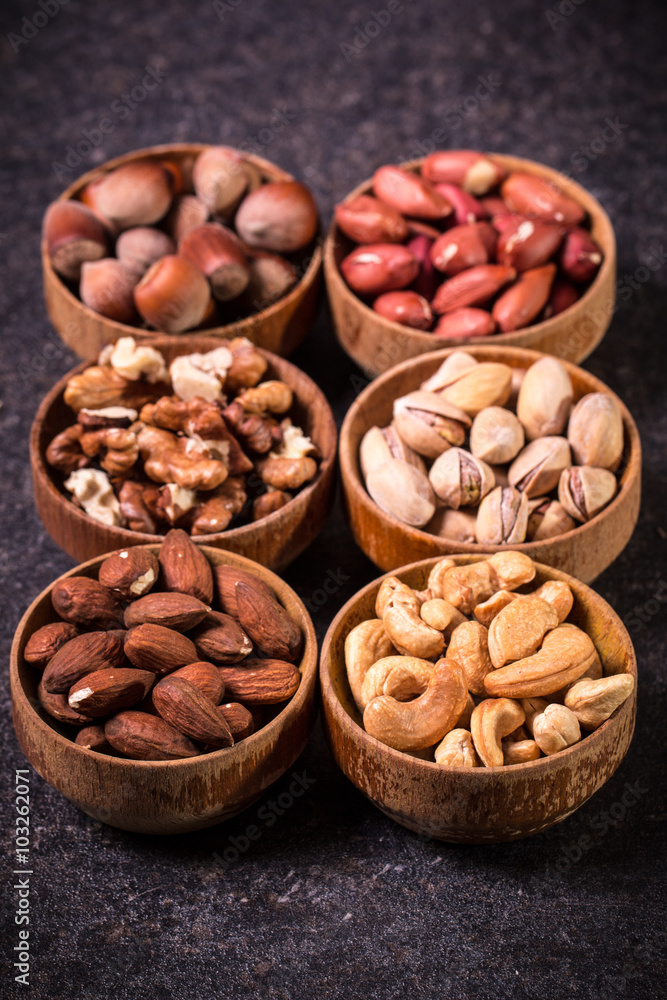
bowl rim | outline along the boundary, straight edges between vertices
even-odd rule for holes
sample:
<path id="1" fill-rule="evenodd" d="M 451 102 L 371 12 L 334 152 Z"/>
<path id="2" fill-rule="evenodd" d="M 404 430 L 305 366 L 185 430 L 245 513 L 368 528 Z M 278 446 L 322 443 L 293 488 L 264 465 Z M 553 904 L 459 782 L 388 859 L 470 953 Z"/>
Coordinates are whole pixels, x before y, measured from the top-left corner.
<path id="1" fill-rule="evenodd" d="M 325 240 L 319 234 L 321 227 L 320 219 L 318 234 L 312 242 L 312 252 L 297 269 L 301 273 L 298 281 L 284 296 L 260 311 L 225 325 L 185 331 L 181 334 L 168 334 L 164 331 L 147 329 L 122 323 L 105 317 L 86 306 L 74 293 L 52 266 L 45 238 L 42 231 L 40 243 L 43 268 L 53 279 L 58 281 L 61 292 L 72 307 L 80 309 L 89 320 L 110 326 L 118 336 L 138 335 L 142 338 L 156 338 L 162 336 L 210 335 L 225 339 L 231 339 L 247 330 L 249 324 L 261 326 L 283 310 L 297 303 L 301 295 L 316 279 L 322 264 Z M 141 158 L 159 159 L 175 155 L 184 156 L 198 153 L 218 143 L 172 143 L 152 146 L 132 151 L 110 159 L 86 172 L 67 186 L 54 201 L 79 200 L 76 196 L 90 182 L 118 167 Z M 268 160 L 255 154 L 230 146 L 265 174 L 276 174 L 273 180 L 295 180 L 292 174 Z"/>
<path id="2" fill-rule="evenodd" d="M 300 614 L 299 624 L 304 636 L 303 654 L 297 668 L 302 676 L 298 689 L 275 717 L 255 732 L 232 746 L 178 760 L 148 761 L 102 754 L 76 744 L 73 738 L 69 739 L 43 718 L 26 692 L 21 676 L 22 670 L 31 668 L 23 659 L 20 649 L 29 619 L 43 601 L 48 600 L 55 584 L 60 580 L 82 575 L 81 570 L 95 569 L 115 551 L 109 552 L 91 559 L 72 568 L 45 587 L 24 612 L 15 631 L 10 650 L 10 671 L 12 698 L 22 700 L 25 709 L 31 710 L 44 739 L 55 739 L 56 744 L 69 752 L 71 748 L 98 761 L 102 758 L 113 766 L 150 769 L 157 766 L 162 770 L 176 766 L 195 768 L 219 755 L 232 765 L 240 758 L 244 758 L 253 741 L 259 745 L 281 730 L 288 717 L 299 714 L 308 698 L 311 678 L 317 679 L 318 665 L 318 643 L 312 619 L 303 602 L 290 585 L 272 571 L 247 557 L 209 546 L 202 546 L 202 550 L 209 560 L 212 553 L 224 561 L 257 574 L 257 568 L 270 576 L 270 583 L 282 605 L 282 597 L 280 593 L 283 587 Z M 160 544 L 153 543 L 140 548 L 159 550 Z M 54 610 L 54 621 L 61 621 Z"/>
<path id="3" fill-rule="evenodd" d="M 313 493 L 335 464 L 338 451 L 338 433 L 333 413 L 326 397 L 318 385 L 307 373 L 287 359 L 258 346 L 253 345 L 258 352 L 262 353 L 273 367 L 285 365 L 299 373 L 314 390 L 314 403 L 325 417 L 327 437 L 333 441 L 333 447 L 327 455 L 323 453 L 315 478 L 296 493 L 287 504 L 256 521 L 223 531 L 205 535 L 191 536 L 196 544 L 211 545 L 219 540 L 247 538 L 263 526 L 277 524 L 286 516 L 283 512 L 289 507 L 292 512 L 297 501 L 300 506 L 307 507 Z M 45 454 L 40 446 L 40 436 L 55 403 L 64 393 L 68 380 L 74 375 L 96 365 L 97 359 L 81 362 L 62 376 L 41 401 L 32 423 L 29 438 L 29 450 L 33 471 L 48 491 L 51 499 L 65 517 L 73 517 L 84 532 L 93 519 L 84 511 L 76 506 L 55 484 L 45 458 Z M 211 340 L 210 351 L 224 345 L 219 340 L 203 332 L 184 335 L 177 339 L 166 335 L 154 339 L 147 345 L 159 350 L 163 347 L 188 346 L 193 337 L 200 342 L 205 339 Z M 151 535 L 117 525 L 103 525 L 107 532 L 126 532 L 139 539 L 138 544 L 149 544 L 164 535 Z"/>
<path id="4" fill-rule="evenodd" d="M 333 638 L 347 615 L 361 599 L 378 588 L 384 580 L 393 576 L 400 577 L 415 570 L 430 568 L 443 558 L 452 558 L 462 565 L 482 561 L 494 553 L 487 552 L 473 555 L 462 554 L 445 557 L 437 556 L 413 562 L 377 577 L 354 594 L 338 612 L 328 629 L 321 646 L 319 674 L 323 702 L 333 714 L 338 725 L 347 731 L 355 741 L 374 753 L 386 753 L 393 762 L 409 762 L 406 766 L 428 773 L 456 774 L 469 773 L 473 781 L 491 781 L 500 773 L 518 774 L 533 771 L 541 766 L 546 768 L 552 760 L 564 761 L 568 756 L 574 759 L 602 740 L 607 729 L 616 722 L 618 712 L 637 698 L 638 676 L 636 655 L 629 633 L 611 605 L 593 589 L 569 574 L 542 563 L 535 562 L 537 573 L 544 573 L 547 577 L 565 582 L 572 587 L 576 600 L 582 600 L 575 591 L 582 587 L 587 601 L 590 594 L 603 603 L 615 622 L 616 633 L 623 639 L 623 647 L 628 655 L 628 670 L 635 682 L 631 695 L 595 730 L 588 732 L 575 744 L 555 754 L 543 756 L 536 760 L 517 764 L 492 767 L 458 767 L 425 760 L 390 747 L 369 734 L 346 710 L 336 694 L 331 677 L 333 662 L 331 650 Z"/>
<path id="5" fill-rule="evenodd" d="M 412 368 L 431 360 L 440 362 L 456 351 L 482 355 L 478 360 L 498 361 L 497 352 L 510 351 L 510 357 L 528 362 L 527 367 L 543 358 L 554 356 L 529 348 L 488 343 L 444 348 L 407 359 L 375 378 L 362 390 L 348 409 L 340 429 L 339 440 L 339 459 L 342 479 L 345 487 L 350 487 L 367 513 L 393 528 L 400 527 L 407 536 L 415 533 L 419 539 L 437 545 L 442 541 L 454 546 L 460 554 L 493 553 L 507 551 L 508 545 L 491 545 L 447 539 L 404 523 L 381 509 L 371 498 L 362 482 L 359 464 L 358 451 L 353 449 L 351 439 L 353 421 L 376 392 L 397 375 L 405 375 Z M 597 377 L 580 366 L 560 358 L 554 358 L 565 367 L 571 378 L 573 370 L 592 383 L 592 388 L 587 392 L 603 392 L 611 396 L 619 407 L 629 446 L 627 462 L 618 481 L 619 487 L 611 502 L 587 522 L 578 523 L 574 528 L 549 539 L 514 543 L 509 548 L 529 554 L 546 543 L 576 543 L 584 530 L 598 524 L 609 512 L 614 510 L 624 501 L 629 485 L 641 472 L 642 453 L 640 436 L 634 418 L 619 396 Z M 406 387 L 405 392 L 414 391 Z"/>
<path id="6" fill-rule="evenodd" d="M 548 334 L 569 315 L 574 319 L 576 311 L 583 312 L 603 282 L 613 281 L 616 267 L 616 242 L 613 226 L 607 213 L 594 195 L 572 178 L 552 167 L 534 160 L 502 153 L 490 152 L 482 154 L 509 168 L 547 176 L 560 184 L 565 183 L 573 192 L 574 199 L 581 199 L 591 218 L 602 230 L 603 239 L 609 243 L 610 250 L 605 252 L 602 264 L 597 274 L 582 296 L 564 311 L 546 320 L 508 332 L 500 332 L 473 338 L 480 346 L 497 343 L 501 346 L 513 346 L 519 338 L 533 333 L 537 335 Z M 334 214 L 324 244 L 324 267 L 327 280 L 336 281 L 336 291 L 345 298 L 346 303 L 362 310 L 364 316 L 382 324 L 390 335 L 401 335 L 420 344 L 428 344 L 434 337 L 433 331 L 421 331 L 396 322 L 380 315 L 350 288 L 344 279 L 335 258 L 335 253 L 341 232 Z M 373 177 L 369 177 L 344 197 L 340 203 L 345 203 L 362 194 L 367 194 L 372 187 Z M 399 163 L 400 168 L 414 171 L 423 163 L 425 156 Z M 436 338 L 441 346 L 455 346 L 462 341 L 454 338 Z"/>

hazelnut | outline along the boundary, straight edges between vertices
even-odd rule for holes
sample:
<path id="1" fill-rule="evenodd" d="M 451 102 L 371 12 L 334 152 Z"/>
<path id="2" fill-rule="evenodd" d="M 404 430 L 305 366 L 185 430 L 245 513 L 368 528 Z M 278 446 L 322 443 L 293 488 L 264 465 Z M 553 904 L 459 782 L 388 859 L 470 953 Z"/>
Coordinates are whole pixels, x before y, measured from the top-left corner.
<path id="1" fill-rule="evenodd" d="M 227 217 L 235 210 L 248 187 L 249 177 L 244 159 L 237 151 L 223 146 L 211 146 L 202 152 L 195 162 L 192 176 L 195 193 L 211 214 Z"/>
<path id="2" fill-rule="evenodd" d="M 80 296 L 84 304 L 101 315 L 121 323 L 132 324 L 137 321 L 137 313 L 134 302 L 133 293 L 140 276 L 138 271 L 130 267 L 122 261 L 114 258 L 105 258 L 98 261 L 84 262 L 81 269 Z"/>
<path id="3" fill-rule="evenodd" d="M 294 252 L 308 245 L 316 236 L 318 225 L 317 207 L 312 195 L 305 186 L 295 181 L 280 181 L 262 185 L 245 198 L 236 216 L 235 225 L 241 239 L 251 247 L 282 253 Z"/>
<path id="4" fill-rule="evenodd" d="M 51 204 L 46 211 L 44 219 L 44 235 L 53 268 L 58 274 L 69 280 L 79 280 L 81 273 L 81 267 L 84 262 L 98 260 L 106 255 L 108 246 L 108 235 L 104 225 L 89 209 L 79 202 L 62 200 Z"/>
<path id="5" fill-rule="evenodd" d="M 207 223 L 189 231 L 182 239 L 179 245 L 179 255 L 194 264 L 209 280 L 214 296 L 221 301 L 233 300 L 244 291 L 249 281 L 250 273 L 247 258 L 236 235 L 218 223 Z"/>
<path id="6" fill-rule="evenodd" d="M 211 297 L 209 285 L 201 271 L 185 258 L 175 255 L 166 255 L 150 267 L 134 290 L 134 300 L 141 316 L 154 328 L 169 333 L 178 333 L 196 326 L 203 320 L 210 305 Z"/>
<path id="7" fill-rule="evenodd" d="M 116 244 L 116 257 L 132 268 L 144 272 L 152 264 L 164 256 L 175 252 L 175 245 L 173 240 L 165 233 L 153 227 L 142 227 L 128 229 L 121 233 Z"/>
<path id="8" fill-rule="evenodd" d="M 191 230 L 205 223 L 209 217 L 208 209 L 195 195 L 186 194 L 175 197 L 169 212 L 163 221 L 164 228 L 177 244 Z"/>
<path id="9" fill-rule="evenodd" d="M 136 226 L 152 225 L 160 220 L 167 212 L 171 204 L 173 176 L 159 163 L 148 160 L 137 160 L 119 167 L 87 185 L 82 194 L 82 201 L 96 213 L 108 219 L 121 230 Z"/>
<path id="10" fill-rule="evenodd" d="M 297 271 L 291 263 L 279 255 L 263 251 L 253 251 L 248 259 L 249 269 L 249 281 L 245 291 L 244 297 L 251 305 L 253 311 L 261 310 L 282 298 L 298 281 Z"/>

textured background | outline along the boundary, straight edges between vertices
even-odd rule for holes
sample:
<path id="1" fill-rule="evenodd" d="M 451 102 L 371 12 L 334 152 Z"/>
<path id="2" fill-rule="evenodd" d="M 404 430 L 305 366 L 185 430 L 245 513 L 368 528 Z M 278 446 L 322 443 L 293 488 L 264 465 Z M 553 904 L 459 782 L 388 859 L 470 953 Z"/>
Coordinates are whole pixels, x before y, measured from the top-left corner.
<path id="1" fill-rule="evenodd" d="M 318 729 L 295 769 L 314 782 L 271 826 L 260 818 L 262 837 L 227 865 L 256 811 L 289 787 L 289 776 L 245 815 L 220 828 L 175 840 L 127 835 L 86 818 L 32 772 L 32 996 L 106 998 L 311 997 L 419 998 L 662 997 L 667 953 L 664 917 L 664 668 L 660 649 L 666 619 L 664 346 L 665 278 L 665 38 L 667 12 L 661 3 L 586 0 L 443 3 L 406 1 L 364 46 L 350 48 L 387 1 L 325 4 L 269 1 L 108 3 L 42 0 L 53 15 L 36 31 L 21 20 L 40 11 L 39 2 L 4 2 L 1 13 L 0 78 L 4 93 L 0 152 L 2 372 L 4 652 L 25 605 L 71 562 L 49 539 L 34 513 L 27 457 L 29 425 L 41 396 L 74 362 L 49 328 L 41 297 L 39 226 L 44 207 L 73 177 L 110 157 L 153 143 L 191 139 L 253 148 L 310 183 L 328 220 L 333 203 L 380 165 L 419 153 L 437 128 L 447 133 L 441 146 L 485 148 L 533 157 L 570 172 L 602 201 L 617 229 L 621 294 L 610 332 L 586 366 L 622 396 L 637 419 L 644 446 L 644 498 L 640 524 L 624 554 L 595 584 L 632 630 L 640 665 L 639 716 L 633 747 L 612 780 L 570 819 L 537 838 L 501 847 L 452 847 L 417 837 L 384 818 L 344 780 L 333 764 Z M 308 601 L 333 572 L 340 587 L 314 615 L 320 637 L 343 602 L 377 573 L 354 546 L 337 506 L 322 536 L 285 576 Z M 354 396 L 354 367 L 337 347 L 325 309 L 295 361 L 320 382 L 340 419 Z M 26 765 L 12 732 L 6 670 L 2 676 L 1 770 L 2 835 L 8 858 L 14 824 L 14 769 Z M 54 166 L 107 116 L 115 126 L 102 143 L 65 174 Z M 2 887 L 4 958 L 17 941 L 10 860 Z M 130 110 L 122 100 L 146 75 L 150 66 L 163 81 Z M 5 966 L 0 994 L 21 995 Z M 620 801 L 628 782 L 639 798 L 627 809 Z M 617 123 L 613 141 L 600 142 L 608 118 Z M 583 854 L 576 844 L 587 833 L 592 845 Z M 275 132 L 276 108 L 288 123 Z M 35 37 L 13 44 L 22 28 Z"/>

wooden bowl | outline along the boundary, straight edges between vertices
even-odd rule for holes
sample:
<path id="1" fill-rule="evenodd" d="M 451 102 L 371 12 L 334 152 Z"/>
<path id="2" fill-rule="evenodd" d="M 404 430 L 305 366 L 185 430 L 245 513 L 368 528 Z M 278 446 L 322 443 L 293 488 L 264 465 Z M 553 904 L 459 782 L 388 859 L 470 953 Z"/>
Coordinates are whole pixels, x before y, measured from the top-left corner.
<path id="1" fill-rule="evenodd" d="M 505 551 L 507 547 L 460 542 L 443 538 L 405 524 L 380 509 L 367 493 L 361 477 L 358 455 L 361 438 L 374 424 L 384 428 L 392 421 L 392 400 L 415 389 L 436 370 L 453 349 L 445 349 L 404 362 L 373 381 L 359 396 L 347 412 L 340 434 L 340 462 L 345 505 L 355 540 L 369 558 L 382 570 L 390 570 L 409 562 L 435 555 Z M 563 360 L 572 382 L 575 402 L 589 392 L 607 392 L 613 397 L 622 414 L 625 438 L 624 465 L 616 498 L 594 518 L 570 531 L 546 540 L 514 544 L 508 547 L 524 552 L 536 561 L 548 564 L 590 583 L 619 555 L 631 537 L 638 518 L 641 492 L 641 445 L 636 425 L 625 405 L 606 385 L 583 369 Z M 461 348 L 481 362 L 502 362 L 514 368 L 525 369 L 545 355 L 526 349 L 490 346 Z"/>
<path id="2" fill-rule="evenodd" d="M 402 825 L 428 837 L 458 843 L 495 843 L 523 838 L 542 831 L 566 818 L 584 803 L 612 776 L 629 748 L 635 724 L 637 667 L 633 646 L 626 629 L 612 608 L 597 593 L 567 574 L 538 563 L 535 585 L 554 579 L 568 582 L 574 594 L 574 607 L 568 619 L 587 631 L 594 641 L 607 673 L 629 672 L 636 678 L 633 693 L 604 724 L 577 744 L 548 758 L 508 767 L 454 768 L 414 758 L 382 744 L 363 729 L 362 720 L 349 689 L 344 658 L 344 639 L 355 625 L 374 616 L 375 598 L 384 576 L 362 588 L 341 610 L 330 627 L 323 643 L 320 668 L 324 731 L 336 762 L 351 782 L 385 814 Z M 417 590 L 425 587 L 430 569 L 438 559 L 429 559 L 401 568 L 395 575 Z M 478 561 L 482 556 L 456 556 L 458 565 Z"/>
<path id="3" fill-rule="evenodd" d="M 280 601 L 304 634 L 304 651 L 299 667 L 302 679 L 296 694 L 266 726 L 234 747 L 179 761 L 138 761 L 108 756 L 80 747 L 69 738 L 70 727 L 62 726 L 42 711 L 36 696 L 40 673 L 23 661 L 23 651 L 29 638 L 41 625 L 60 620 L 52 608 L 51 593 L 56 580 L 35 599 L 21 619 L 12 644 L 10 670 L 13 721 L 22 751 L 39 774 L 85 813 L 109 825 L 136 832 L 169 834 L 189 832 L 219 823 L 246 809 L 293 764 L 305 746 L 316 715 L 317 642 L 313 626 L 304 604 L 290 587 L 268 569 L 238 555 L 205 546 L 204 551 L 213 565 L 229 565 L 250 571 L 272 587 Z M 97 577 L 101 556 L 66 572 L 59 580 L 77 576 Z M 157 554 L 159 545 L 146 546 Z"/>
<path id="4" fill-rule="evenodd" d="M 319 448 L 322 458 L 316 478 L 302 489 L 287 505 L 259 521 L 214 534 L 197 536 L 197 543 L 229 550 L 276 570 L 285 568 L 312 542 L 322 529 L 331 504 L 333 493 L 337 436 L 335 421 L 324 394 L 308 376 L 289 362 L 263 350 L 269 364 L 266 377 L 284 380 L 294 392 L 293 414 L 295 423 L 299 424 Z M 35 503 L 42 522 L 55 542 L 75 560 L 83 561 L 114 549 L 155 542 L 157 536 L 97 522 L 72 503 L 58 485 L 59 476 L 45 461 L 46 450 L 53 437 L 74 421 L 74 414 L 64 402 L 64 392 L 69 377 L 87 368 L 89 363 L 82 363 L 62 378 L 42 401 L 31 428 L 30 453 Z M 168 365 L 178 355 L 209 351 L 220 345 L 218 340 L 203 334 L 177 338 L 167 337 L 153 340 L 150 344 L 162 352 Z"/>
<path id="5" fill-rule="evenodd" d="M 592 236 L 604 252 L 604 260 L 596 277 L 584 294 L 573 306 L 555 317 L 516 331 L 475 338 L 475 344 L 528 347 L 558 356 L 576 363 L 587 357 L 600 342 L 610 324 L 614 309 L 616 273 L 616 246 L 613 228 L 607 215 L 596 199 L 577 183 L 553 169 L 530 160 L 499 154 L 488 154 L 507 169 L 530 173 L 556 183 L 563 192 L 580 203 L 590 216 Z M 461 341 L 434 337 L 432 333 L 422 332 L 385 319 L 369 307 L 349 288 L 340 271 L 340 262 L 356 245 L 339 228 L 333 219 L 324 247 L 324 271 L 336 332 L 345 351 L 372 377 L 409 358 L 447 346 L 460 345 Z M 346 197 L 347 201 L 371 191 L 373 179 L 368 179 Z M 401 165 L 409 169 L 418 168 L 423 161 L 418 159 Z"/>
<path id="6" fill-rule="evenodd" d="M 304 338 L 312 324 L 317 305 L 321 274 L 322 251 L 319 242 L 303 251 L 297 261 L 300 280 L 283 298 L 259 312 L 225 325 L 203 330 L 204 335 L 223 339 L 245 336 L 257 345 L 282 356 L 291 354 Z M 124 336 L 134 336 L 138 341 L 168 335 L 162 331 L 151 331 L 113 321 L 88 308 L 54 270 L 51 264 L 45 240 L 42 238 L 42 259 L 45 301 L 50 319 L 65 344 L 82 359 L 94 358 L 103 346 Z M 208 146 L 200 142 L 153 146 L 115 158 L 81 176 L 60 195 L 59 200 L 76 199 L 88 183 L 120 165 L 143 159 L 189 163 Z M 293 180 L 291 175 L 263 158 L 244 152 L 244 157 L 261 171 L 268 181 Z"/>

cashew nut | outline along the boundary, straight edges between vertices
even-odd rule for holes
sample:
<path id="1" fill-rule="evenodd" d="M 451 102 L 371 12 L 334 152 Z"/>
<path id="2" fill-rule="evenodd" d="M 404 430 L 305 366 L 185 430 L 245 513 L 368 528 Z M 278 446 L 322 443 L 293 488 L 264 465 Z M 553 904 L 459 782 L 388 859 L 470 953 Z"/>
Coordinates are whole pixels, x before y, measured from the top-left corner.
<path id="1" fill-rule="evenodd" d="M 415 591 L 396 577 L 392 576 L 384 580 L 379 589 L 376 599 L 375 611 L 378 618 L 383 618 L 385 611 L 391 602 L 395 605 L 402 604 L 419 612 L 420 603 Z"/>
<path id="2" fill-rule="evenodd" d="M 435 759 L 438 764 L 455 767 L 476 767 L 481 765 L 475 750 L 470 732 L 462 728 L 456 728 L 449 732 L 435 749 Z"/>
<path id="3" fill-rule="evenodd" d="M 489 652 L 494 668 L 499 669 L 509 662 L 520 660 L 532 655 L 540 646 L 546 633 L 558 626 L 558 615 L 554 607 L 541 598 L 530 595 L 521 597 L 507 605 L 492 621 L 488 631 L 488 644 Z"/>
<path id="4" fill-rule="evenodd" d="M 599 726 L 629 697 L 634 687 L 634 679 L 631 674 L 623 673 L 600 678 L 596 680 L 583 679 L 574 684 L 565 696 L 565 705 L 574 713 L 580 724 L 586 730 L 594 730 Z"/>
<path id="5" fill-rule="evenodd" d="M 495 575 L 497 584 L 494 590 L 501 589 L 512 591 L 534 579 L 536 571 L 534 561 L 522 552 L 510 551 L 497 553 L 490 557 L 488 561 Z"/>
<path id="6" fill-rule="evenodd" d="M 478 704 L 472 714 L 471 723 L 471 733 L 475 749 L 483 764 L 488 767 L 502 766 L 504 759 L 502 740 L 524 722 L 525 715 L 520 703 L 508 697 L 486 699 Z"/>
<path id="7" fill-rule="evenodd" d="M 443 658 L 436 663 L 427 689 L 420 697 L 408 702 L 400 702 L 393 698 L 383 695 L 372 700 L 364 711 L 364 727 L 370 735 L 397 750 L 421 750 L 438 743 L 453 727 L 465 707 L 467 696 L 466 682 L 462 669 L 455 661 Z"/>
<path id="8" fill-rule="evenodd" d="M 427 582 L 427 588 L 431 590 L 434 597 L 443 597 L 442 587 L 442 583 L 445 573 L 456 564 L 452 559 L 446 558 L 436 563 L 431 570 Z"/>
<path id="9" fill-rule="evenodd" d="M 420 614 L 423 621 L 433 628 L 444 633 L 446 640 L 450 637 L 454 629 L 466 620 L 464 615 L 448 602 L 439 598 L 425 600 L 421 605 Z"/>
<path id="10" fill-rule="evenodd" d="M 582 676 L 593 663 L 597 653 L 592 641 L 587 634 L 575 627 L 561 625 L 546 634 L 540 651 L 494 671 L 485 677 L 485 687 L 488 695 L 494 697 L 525 698 L 545 696 L 554 692 Z"/>
<path id="11" fill-rule="evenodd" d="M 399 652 L 424 659 L 434 659 L 442 654 L 445 644 L 444 634 L 430 626 L 420 617 L 419 611 L 401 604 L 395 605 L 392 601 L 386 608 L 383 617 L 383 622 L 385 629 L 393 644 Z"/>
<path id="12" fill-rule="evenodd" d="M 392 655 L 395 651 L 394 647 L 386 633 L 382 621 L 378 619 L 371 619 L 361 623 L 351 630 L 345 641 L 344 653 L 349 685 L 355 702 L 360 711 L 365 707 L 362 703 L 361 696 L 362 685 L 366 674 L 370 667 L 379 659 Z"/>
<path id="13" fill-rule="evenodd" d="M 527 762 L 538 759 L 541 755 L 541 750 L 537 743 L 531 739 L 517 741 L 511 741 L 503 740 L 503 765 L 510 765 Z"/>
<path id="14" fill-rule="evenodd" d="M 526 717 L 525 724 L 528 731 L 532 736 L 533 730 L 533 721 L 536 716 L 544 712 L 548 702 L 542 698 L 534 697 L 532 698 L 521 698 L 521 705 Z"/>
<path id="15" fill-rule="evenodd" d="M 465 621 L 459 625 L 453 631 L 447 653 L 448 657 L 456 660 L 462 667 L 466 677 L 468 689 L 472 694 L 485 696 L 486 692 L 484 684 L 485 677 L 493 669 L 489 654 L 487 629 L 477 621 Z"/>
<path id="16" fill-rule="evenodd" d="M 538 597 L 554 607 L 558 615 L 559 624 L 563 623 L 572 609 L 573 603 L 573 597 L 572 590 L 566 582 L 555 580 L 549 580 L 543 584 L 534 591 L 532 596 Z"/>
<path id="17" fill-rule="evenodd" d="M 361 706 L 364 710 L 374 698 L 384 695 L 392 697 L 398 701 L 404 702 L 422 694 L 427 688 L 433 673 L 434 663 L 412 656 L 389 655 L 375 662 L 368 670 L 362 684 L 361 693 Z"/>
<path id="18" fill-rule="evenodd" d="M 543 712 L 536 715 L 532 721 L 533 734 L 535 742 L 546 755 L 552 755 L 578 742 L 581 738 L 581 732 L 578 720 L 573 711 L 563 705 L 552 703 L 547 705 Z"/>
<path id="19" fill-rule="evenodd" d="M 485 601 L 477 605 L 473 611 L 475 618 L 488 629 L 494 619 L 506 606 L 520 596 L 507 590 L 500 590 Z"/>

